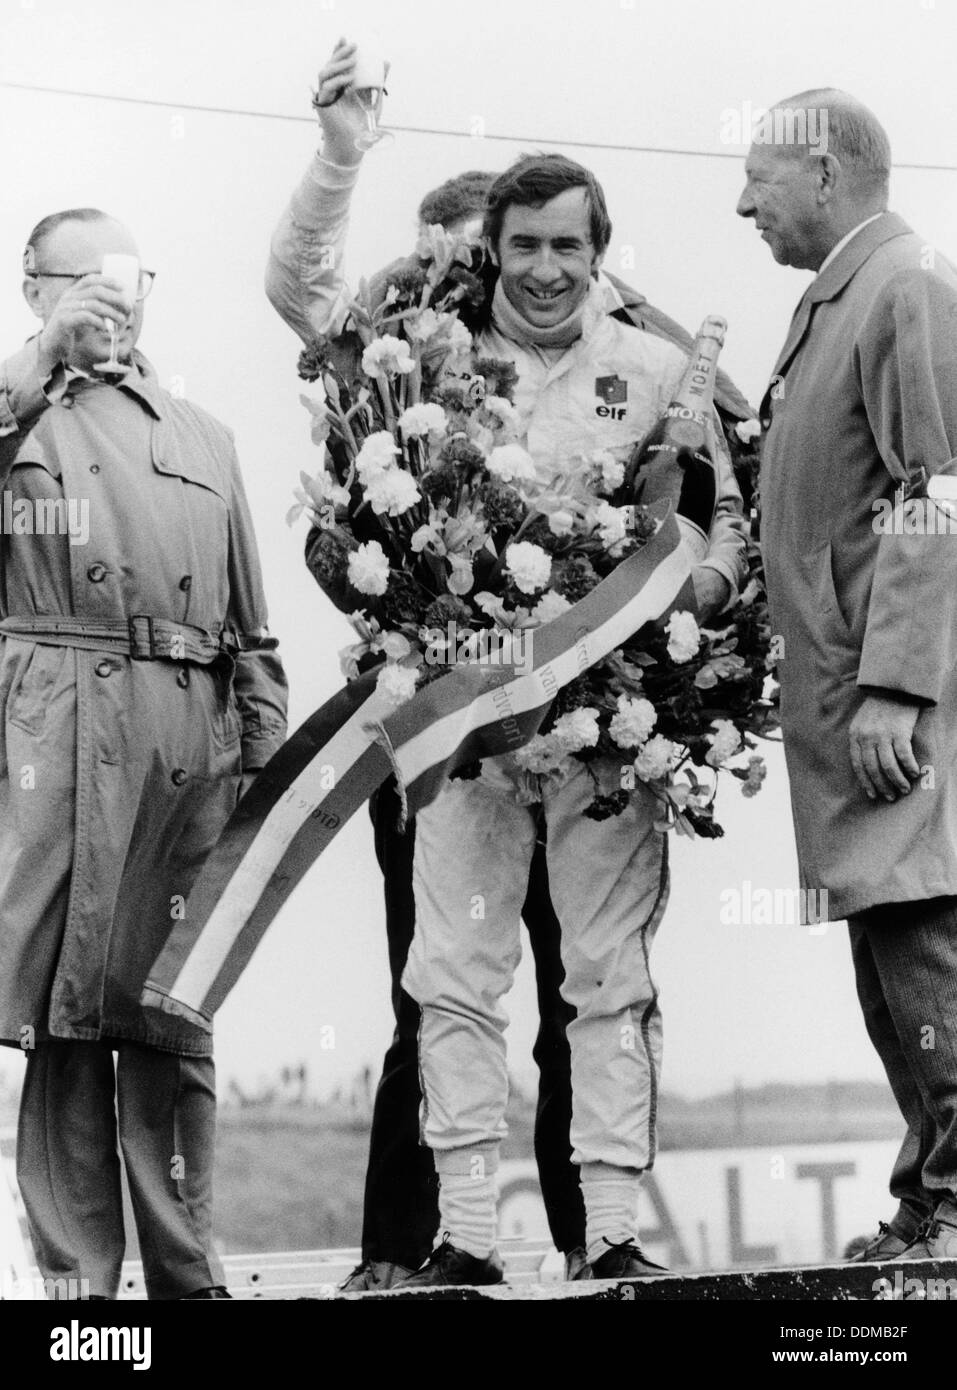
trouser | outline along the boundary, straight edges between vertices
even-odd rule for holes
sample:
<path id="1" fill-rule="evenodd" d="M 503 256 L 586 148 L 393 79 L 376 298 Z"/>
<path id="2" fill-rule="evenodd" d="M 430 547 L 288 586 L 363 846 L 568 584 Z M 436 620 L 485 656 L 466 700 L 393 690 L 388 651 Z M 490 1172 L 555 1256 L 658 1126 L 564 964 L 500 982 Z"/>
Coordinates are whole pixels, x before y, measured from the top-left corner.
<path id="1" fill-rule="evenodd" d="M 883 905 L 848 919 L 858 994 L 868 1033 L 883 1063 L 891 1087 L 908 1129 L 891 1175 L 890 1192 L 904 1210 L 921 1220 L 944 1198 L 957 1199 L 957 898 L 943 897 L 924 901 Z"/>
<path id="2" fill-rule="evenodd" d="M 582 814 L 594 796 L 593 772 L 606 795 L 618 785 L 619 764 L 597 759 L 589 771 L 578 761 L 564 786 L 547 781 L 542 791 L 551 896 L 561 928 L 564 997 L 577 1011 L 568 1031 L 571 1056 L 573 1161 L 643 1170 L 653 1162 L 661 1045 L 661 1020 L 649 965 L 650 945 L 668 899 L 666 840 L 654 826 L 657 802 L 643 786 L 622 814 L 599 822 Z M 528 807 L 516 801 L 512 760 L 492 758 L 475 781 L 453 781 L 417 818 L 414 879 L 417 925 L 403 984 L 422 1009 L 420 1048 L 426 1141 L 435 1152 L 495 1146 L 504 1134 L 508 1084 L 503 997 L 511 986 L 520 954 L 519 917 L 535 841 L 535 821 Z"/>
<path id="3" fill-rule="evenodd" d="M 415 822 L 402 834 L 395 829 L 400 807 L 391 778 L 375 796 L 371 807 L 377 856 L 384 878 L 386 925 L 396 1027 L 375 1096 L 365 1190 L 362 1247 L 363 1259 L 390 1261 L 415 1269 L 428 1257 L 438 1226 L 438 1189 L 431 1150 L 421 1143 L 419 1128 L 421 1093 L 418 1060 L 419 1006 L 400 985 L 415 927 L 415 909 L 412 885 Z M 535 1151 L 550 1233 L 557 1248 L 565 1253 L 585 1243 L 584 1209 L 576 1166 L 572 1165 L 569 1132 L 571 1113 L 570 1057 L 566 1029 L 575 1012 L 559 993 L 563 974 L 559 945 L 559 926 L 550 902 L 544 846 L 536 842 L 523 912 L 534 957 L 540 1024 L 533 1052 L 540 1074 L 535 1130 Z"/>
<path id="4" fill-rule="evenodd" d="M 118 1292 L 125 1247 L 118 1141 L 123 1155 L 149 1299 L 174 1299 L 224 1282 L 222 1268 L 211 1246 L 212 1172 L 215 1120 L 215 1083 L 213 1058 L 184 1057 L 128 1042 L 116 1042 L 116 1066 L 109 1042 L 44 1041 L 27 1054 L 17 1141 L 17 1173 L 39 1270 L 47 1281 L 88 1281 L 89 1295 L 114 1298 Z"/>

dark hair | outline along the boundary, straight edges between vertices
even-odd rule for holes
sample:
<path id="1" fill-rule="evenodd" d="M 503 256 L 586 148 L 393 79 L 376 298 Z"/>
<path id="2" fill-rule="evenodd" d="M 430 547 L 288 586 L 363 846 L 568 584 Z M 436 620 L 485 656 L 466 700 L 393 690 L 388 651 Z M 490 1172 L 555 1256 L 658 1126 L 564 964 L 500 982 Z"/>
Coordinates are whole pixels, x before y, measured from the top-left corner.
<path id="1" fill-rule="evenodd" d="M 423 197 L 418 210 L 419 221 L 428 225 L 438 224 L 447 227 L 455 223 L 484 212 L 488 192 L 498 176 L 493 172 L 470 170 L 448 180 L 430 191 Z"/>
<path id="2" fill-rule="evenodd" d="M 103 220 L 108 221 L 112 220 L 109 214 L 94 208 L 75 208 L 51 214 L 41 220 L 29 234 L 23 255 L 24 269 L 28 271 L 35 269 L 35 259 L 43 244 L 60 225 L 72 221 L 89 223 Z"/>
<path id="3" fill-rule="evenodd" d="M 605 252 L 611 239 L 612 227 L 601 185 L 589 170 L 561 154 L 523 155 L 494 181 L 488 193 L 483 230 L 491 248 L 497 249 L 506 210 L 512 206 L 540 207 L 566 190 L 579 187 L 585 189 L 588 208 L 591 241 L 598 256 Z"/>

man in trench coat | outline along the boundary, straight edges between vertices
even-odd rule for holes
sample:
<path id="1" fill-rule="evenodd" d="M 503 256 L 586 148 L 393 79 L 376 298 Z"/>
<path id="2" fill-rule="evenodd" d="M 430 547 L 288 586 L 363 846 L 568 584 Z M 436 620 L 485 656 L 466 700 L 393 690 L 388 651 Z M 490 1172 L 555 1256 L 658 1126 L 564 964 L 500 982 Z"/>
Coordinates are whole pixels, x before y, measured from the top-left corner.
<path id="1" fill-rule="evenodd" d="M 200 409 L 161 390 L 152 366 L 134 350 L 144 312 L 98 271 L 105 252 L 137 254 L 130 232 L 101 212 L 82 208 L 47 218 L 33 231 L 25 255 L 25 297 L 44 325 L 38 336 L 0 366 L 0 478 L 4 523 L 0 539 L 0 1041 L 22 1048 L 26 1062 L 17 1146 L 18 1177 L 40 1270 L 48 1281 L 74 1280 L 93 1297 L 115 1298 L 125 1246 L 117 1138 L 123 1153 L 150 1298 L 227 1297 L 210 1238 L 215 1087 L 210 1037 L 185 1021 L 140 1007 L 140 989 L 240 793 L 285 738 L 286 681 L 272 640 L 265 635 L 266 611 L 254 535 L 230 432 Z M 93 367 L 108 356 L 107 320 L 114 320 L 125 374 L 102 377 Z M 152 278 L 141 271 L 138 292 L 143 296 Z"/>
<path id="2" fill-rule="evenodd" d="M 801 877 L 813 919 L 848 920 L 858 993 L 868 1029 L 908 1128 L 889 1186 L 899 1209 L 858 1259 L 957 1257 L 957 522 L 939 501 L 957 481 L 957 277 L 951 265 L 887 207 L 891 147 L 874 114 L 845 93 L 823 89 L 802 93 L 774 107 L 755 134 L 737 212 L 754 220 L 777 262 L 818 272 L 799 304 L 763 405 L 762 537 L 773 624 L 781 646 L 782 719 Z"/>

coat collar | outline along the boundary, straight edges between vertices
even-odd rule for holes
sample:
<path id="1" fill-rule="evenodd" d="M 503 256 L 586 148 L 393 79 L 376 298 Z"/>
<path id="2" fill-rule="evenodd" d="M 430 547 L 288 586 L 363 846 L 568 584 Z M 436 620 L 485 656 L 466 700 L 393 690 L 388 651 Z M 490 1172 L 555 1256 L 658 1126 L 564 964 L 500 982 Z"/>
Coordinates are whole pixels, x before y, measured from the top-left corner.
<path id="1" fill-rule="evenodd" d="M 133 396 L 158 420 L 163 420 L 168 412 L 165 394 L 160 386 L 156 372 L 151 363 L 138 351 L 134 350 L 133 355 L 134 367 L 119 384 L 117 388 Z"/>
<path id="2" fill-rule="evenodd" d="M 879 246 L 892 239 L 911 232 L 909 225 L 896 213 L 886 212 L 858 232 L 808 288 L 797 306 L 783 347 L 772 372 L 771 380 L 761 405 L 760 420 L 765 429 L 770 423 L 770 402 L 775 399 L 781 380 L 807 334 L 816 305 L 836 298 Z"/>
<path id="3" fill-rule="evenodd" d="M 885 212 L 856 233 L 835 258 L 810 285 L 805 297 L 811 302 L 822 302 L 836 297 L 866 261 L 880 245 L 898 236 L 911 233 L 912 229 L 897 213 Z"/>

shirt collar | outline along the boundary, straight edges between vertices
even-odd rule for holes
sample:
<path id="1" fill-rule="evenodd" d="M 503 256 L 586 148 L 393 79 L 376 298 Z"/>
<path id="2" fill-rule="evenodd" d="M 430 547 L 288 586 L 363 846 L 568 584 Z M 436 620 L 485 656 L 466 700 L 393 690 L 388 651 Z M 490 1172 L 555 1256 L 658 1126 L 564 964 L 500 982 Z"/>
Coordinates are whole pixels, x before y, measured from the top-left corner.
<path id="1" fill-rule="evenodd" d="M 883 214 L 878 212 L 860 222 L 838 241 L 822 262 L 818 270 L 819 276 L 825 269 L 861 230 Z"/>
<path id="2" fill-rule="evenodd" d="M 164 394 L 159 385 L 155 370 L 143 355 L 134 350 L 132 367 L 123 378 L 114 382 L 116 388 L 133 397 L 158 420 L 163 419 L 166 412 Z M 108 384 L 98 375 L 67 365 L 64 374 L 65 386 L 67 390 L 75 384 L 81 390 Z"/>

